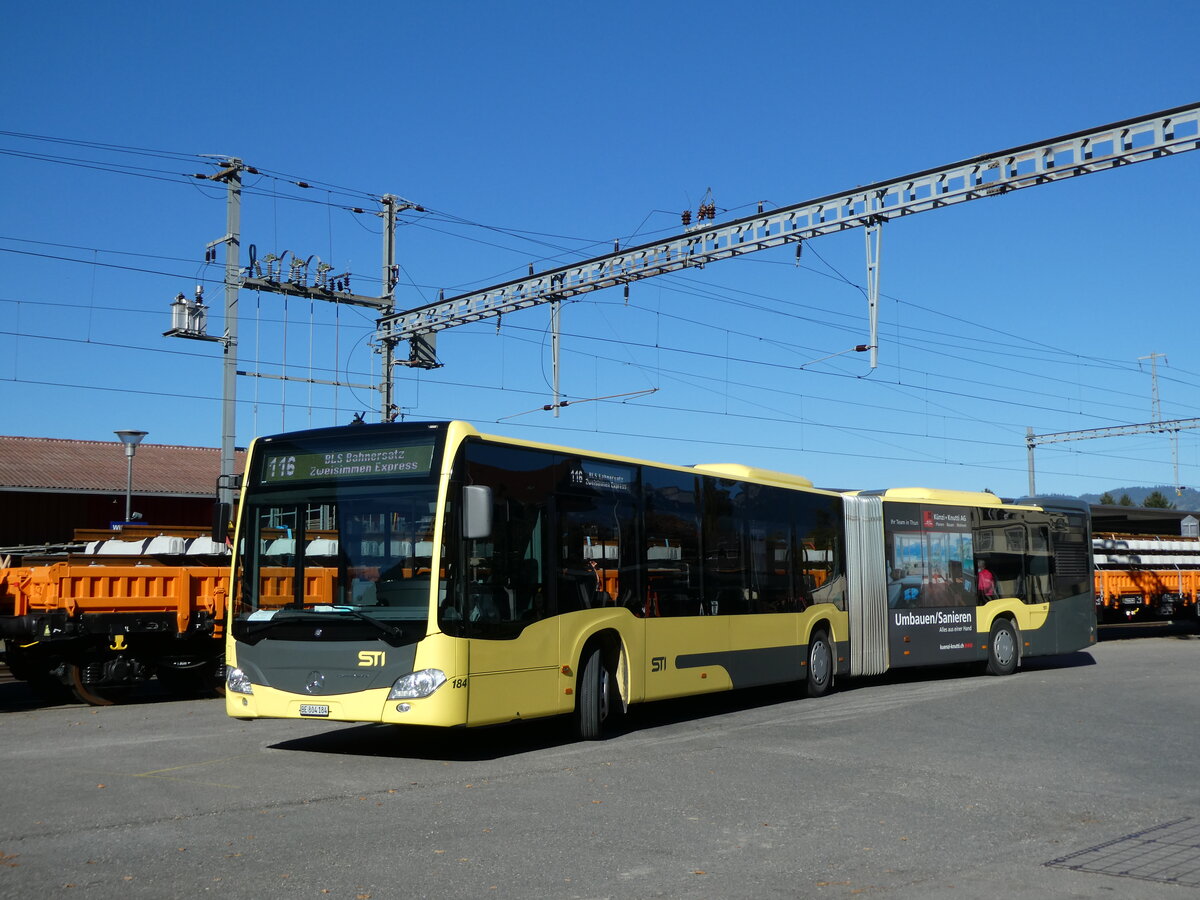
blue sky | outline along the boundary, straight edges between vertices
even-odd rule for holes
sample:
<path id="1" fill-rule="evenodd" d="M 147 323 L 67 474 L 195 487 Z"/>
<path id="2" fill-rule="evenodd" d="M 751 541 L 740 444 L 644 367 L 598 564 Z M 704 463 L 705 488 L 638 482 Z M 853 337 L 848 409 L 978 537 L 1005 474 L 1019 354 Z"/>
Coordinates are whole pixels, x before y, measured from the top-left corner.
<path id="1" fill-rule="evenodd" d="M 216 446 L 220 439 L 221 362 L 218 345 L 163 337 L 173 296 L 205 283 L 212 332 L 221 332 L 221 267 L 204 264 L 204 245 L 225 233 L 224 190 L 186 176 L 213 170 L 210 155 L 240 157 L 264 174 L 246 177 L 241 248 L 318 257 L 351 274 L 356 293 L 379 293 L 380 224 L 371 198 L 393 192 L 426 208 L 404 216 L 397 235 L 402 309 L 602 252 L 613 245 L 673 234 L 710 188 L 720 221 L 942 164 L 1200 100 L 1199 6 L 1167 2 L 1115 3 L 709 3 L 246 3 L 233 12 L 192 4 L 12 4 L 7 14 L 0 172 L 0 391 L 10 434 L 109 440 L 115 428 L 145 428 L 148 442 Z M 628 305 L 617 289 L 563 307 L 562 392 L 576 401 L 556 418 L 539 408 L 551 400 L 547 308 L 442 332 L 437 371 L 398 370 L 397 397 L 407 419 L 467 418 L 486 431 L 679 463 L 734 461 L 802 474 L 825 486 L 869 488 L 918 484 L 1020 495 L 1026 488 L 1025 428 L 1044 433 L 1150 421 L 1149 354 L 1157 353 L 1162 418 L 1200 417 L 1195 264 L 1200 153 L 1190 153 L 891 222 L 883 233 L 879 369 L 845 349 L 867 341 L 864 238 L 860 230 L 808 241 L 800 263 L 788 247 L 632 285 Z M 239 367 L 245 371 L 359 385 L 339 388 L 247 376 L 239 379 L 238 439 L 375 414 L 379 365 L 367 311 L 241 292 Z M 1039 447 L 1038 489 L 1072 494 L 1174 480 L 1168 439 L 1145 435 Z M 1200 439 L 1194 430 L 1179 436 L 1180 483 L 1200 484 Z"/>

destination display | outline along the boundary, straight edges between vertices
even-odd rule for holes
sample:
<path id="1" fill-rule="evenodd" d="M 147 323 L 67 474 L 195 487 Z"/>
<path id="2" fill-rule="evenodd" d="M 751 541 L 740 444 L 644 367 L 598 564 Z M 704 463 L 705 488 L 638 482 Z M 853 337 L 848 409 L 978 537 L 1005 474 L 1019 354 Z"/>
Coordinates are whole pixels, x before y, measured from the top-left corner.
<path id="1" fill-rule="evenodd" d="M 586 459 L 577 459 L 572 461 L 569 472 L 569 479 L 571 487 L 618 493 L 630 493 L 636 481 L 635 469 L 628 466 Z"/>
<path id="2" fill-rule="evenodd" d="M 393 477 L 427 477 L 432 470 L 434 447 L 431 442 L 418 445 L 347 449 L 318 453 L 268 452 L 264 457 L 261 478 L 262 484 L 274 484 L 364 478 Z"/>

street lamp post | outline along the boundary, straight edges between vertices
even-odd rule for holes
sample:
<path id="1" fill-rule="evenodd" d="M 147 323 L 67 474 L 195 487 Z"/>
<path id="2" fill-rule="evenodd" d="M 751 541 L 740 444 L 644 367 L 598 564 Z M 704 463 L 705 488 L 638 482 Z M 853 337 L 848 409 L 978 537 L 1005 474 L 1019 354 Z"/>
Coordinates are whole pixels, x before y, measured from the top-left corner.
<path id="1" fill-rule="evenodd" d="M 127 464 L 127 482 L 126 493 L 125 522 L 129 522 L 132 513 L 131 509 L 132 487 L 132 475 L 133 459 L 138 445 L 149 432 L 139 430 L 118 430 L 114 432 L 123 443 Z"/>

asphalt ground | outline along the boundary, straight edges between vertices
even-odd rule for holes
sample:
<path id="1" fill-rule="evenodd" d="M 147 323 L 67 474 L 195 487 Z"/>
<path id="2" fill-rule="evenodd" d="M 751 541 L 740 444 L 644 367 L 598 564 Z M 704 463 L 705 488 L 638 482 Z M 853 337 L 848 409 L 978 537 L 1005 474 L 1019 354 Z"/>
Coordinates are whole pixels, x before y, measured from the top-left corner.
<path id="1" fill-rule="evenodd" d="M 1087 652 L 1032 662 L 1015 675 L 997 679 L 961 669 L 912 671 L 839 683 L 837 693 L 811 701 L 783 688 L 656 704 L 634 710 L 617 736 L 604 742 L 574 743 L 559 720 L 480 730 L 430 731 L 319 722 L 229 720 L 220 700 L 169 701 L 152 689 L 124 706 L 38 705 L 22 683 L 0 683 L 0 898 L 349 898 L 823 898 L 862 897 L 1192 898 L 1200 885 L 1200 642 L 1191 633 L 1156 631 L 1102 642 Z"/>

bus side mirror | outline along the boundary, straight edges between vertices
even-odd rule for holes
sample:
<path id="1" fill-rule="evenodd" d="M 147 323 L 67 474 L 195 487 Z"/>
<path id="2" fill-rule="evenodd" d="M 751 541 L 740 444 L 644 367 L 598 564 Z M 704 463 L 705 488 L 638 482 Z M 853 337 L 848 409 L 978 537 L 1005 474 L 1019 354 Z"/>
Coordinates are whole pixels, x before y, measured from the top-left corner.
<path id="1" fill-rule="evenodd" d="M 224 545 L 229 538 L 229 526 L 232 514 L 232 505 L 228 503 L 218 502 L 214 504 L 211 537 L 214 542 Z"/>
<path id="2" fill-rule="evenodd" d="M 463 487 L 463 538 L 468 539 L 480 539 L 489 537 L 492 532 L 492 489 L 484 485 L 468 485 Z"/>

